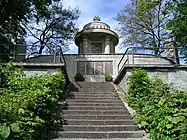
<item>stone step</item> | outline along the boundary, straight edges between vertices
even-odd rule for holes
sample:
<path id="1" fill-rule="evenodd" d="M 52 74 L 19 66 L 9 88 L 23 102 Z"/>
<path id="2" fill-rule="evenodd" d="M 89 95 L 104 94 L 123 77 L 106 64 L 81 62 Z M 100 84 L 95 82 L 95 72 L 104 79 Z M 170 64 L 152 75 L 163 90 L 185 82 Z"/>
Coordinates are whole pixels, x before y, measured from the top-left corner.
<path id="1" fill-rule="evenodd" d="M 64 125 L 136 125 L 136 122 L 133 120 L 132 119 L 128 120 L 91 120 L 91 119 L 89 120 L 85 119 L 87 120 L 79 119 L 67 119 L 69 120 L 64 120 Z"/>
<path id="2" fill-rule="evenodd" d="M 128 111 L 119 97 L 116 93 L 111 83 L 103 82 L 79 82 L 77 83 L 73 83 L 71 92 L 66 99 L 66 101 L 59 103 L 59 109 L 61 109 L 63 114 L 63 123 L 59 127 L 58 132 L 61 136 L 57 140 L 64 139 L 70 140 L 77 139 L 75 140 L 92 139 L 94 140 L 99 139 L 108 140 L 113 139 L 120 140 L 118 139 L 135 140 L 143 140 L 143 132 L 139 131 L 138 126 Z"/>
<path id="3" fill-rule="evenodd" d="M 120 103 L 83 103 L 85 102 L 81 103 L 82 102 L 78 103 L 80 102 L 76 103 L 77 102 L 73 103 L 75 102 L 71 102 L 69 103 L 65 103 L 69 106 L 123 106 L 124 108 L 124 104 L 122 102 Z M 63 102 L 62 104 L 64 104 Z M 60 104 L 60 103 L 59 102 L 59 104 Z"/>
<path id="4" fill-rule="evenodd" d="M 76 119 L 91 120 L 125 120 L 132 119 L 132 118 L 131 116 L 127 114 L 109 115 L 108 114 L 104 115 L 103 114 L 101 115 L 96 115 L 82 114 L 84 115 L 78 114 L 64 114 L 63 117 L 65 119 Z"/>
<path id="5" fill-rule="evenodd" d="M 69 96 L 65 99 L 83 99 L 87 100 L 88 99 L 93 99 L 91 100 L 95 99 L 93 100 L 104 99 L 114 99 L 115 100 L 120 98 L 116 96 L 88 96 L 90 95 L 86 96 L 80 96 L 72 95 L 70 96 Z"/>
<path id="6" fill-rule="evenodd" d="M 79 92 L 114 92 L 114 90 L 108 89 L 93 89 L 81 88 L 83 89 L 78 89 Z"/>
<path id="7" fill-rule="evenodd" d="M 78 100 L 91 101 L 97 101 L 95 100 L 99 101 L 97 100 L 103 100 L 104 101 L 108 100 L 112 101 L 117 100 L 121 101 L 120 98 L 114 97 L 98 97 L 100 98 L 96 97 L 91 97 L 93 98 L 85 97 L 74 97 L 74 99 Z M 68 99 L 66 100 L 70 100 L 72 99 Z"/>
<path id="8" fill-rule="evenodd" d="M 107 110 L 125 110 L 127 109 L 123 106 L 63 106 L 62 109 L 64 109 L 68 110 L 66 109 L 71 110 L 104 110 L 102 111 Z"/>
<path id="9" fill-rule="evenodd" d="M 59 131 L 60 136 L 64 138 L 94 138 L 98 139 L 107 138 L 141 138 L 143 137 L 143 133 L 140 131 L 109 131 L 105 132 L 97 131 Z"/>
<path id="10" fill-rule="evenodd" d="M 113 87 L 112 84 L 106 84 L 94 83 L 90 84 L 92 83 L 85 84 L 87 83 L 82 84 L 80 83 L 81 84 L 77 83 L 79 84 L 74 84 L 71 86 L 76 87 L 108 87 L 112 88 Z"/>
<path id="11" fill-rule="evenodd" d="M 97 98 L 104 97 L 114 97 L 118 98 L 119 96 L 115 94 L 70 94 L 69 98 L 70 97 L 74 98 L 72 97 L 80 98 L 84 98 L 84 97 L 88 98 L 97 97 Z"/>
<path id="12" fill-rule="evenodd" d="M 66 114 L 81 114 L 79 115 L 84 114 L 82 115 L 86 114 L 84 115 L 88 114 L 86 115 L 90 114 L 88 115 L 95 115 L 93 114 L 98 115 L 98 114 L 102 115 L 100 114 L 107 115 L 117 115 L 124 114 L 129 115 L 129 114 L 128 110 L 124 109 L 125 110 L 63 110 L 63 113 Z"/>
<path id="13" fill-rule="evenodd" d="M 74 91 L 70 93 L 73 94 L 87 94 L 85 95 L 92 94 L 97 94 L 95 95 L 102 94 L 113 94 L 111 95 L 115 94 L 116 96 L 116 93 L 111 91 L 112 92 L 102 92 L 104 91 L 98 92 L 88 92 L 90 91 L 86 92 L 82 92 Z"/>
<path id="14" fill-rule="evenodd" d="M 59 129 L 61 131 L 138 131 L 138 126 L 136 125 L 62 125 L 64 126 L 60 126 Z"/>
<path id="15" fill-rule="evenodd" d="M 99 85 L 101 86 L 79 86 L 81 87 L 77 86 L 73 88 L 75 89 L 107 89 L 114 90 L 114 88 L 109 86 L 105 86 Z"/>
<path id="16" fill-rule="evenodd" d="M 68 104 L 73 103 L 94 103 L 92 104 L 99 103 L 122 103 L 122 101 L 120 100 L 113 100 L 109 99 L 111 100 L 107 99 L 100 99 L 96 100 L 92 99 L 87 100 L 81 99 L 71 100 L 73 99 L 67 99 L 66 101 Z"/>
<path id="17" fill-rule="evenodd" d="M 107 83 L 103 84 L 99 83 L 82 83 L 84 84 L 79 83 L 78 84 L 74 84 L 74 86 L 102 86 L 100 85 L 105 86 L 113 87 L 111 83 Z"/>
<path id="18" fill-rule="evenodd" d="M 85 82 L 72 82 L 73 85 L 107 85 L 111 86 L 113 85 L 109 82 L 87 82 L 83 81 Z"/>
<path id="19" fill-rule="evenodd" d="M 85 138 L 84 139 L 80 138 L 58 138 L 56 139 L 51 139 L 54 140 L 124 140 L 124 138 L 114 138 L 100 139 L 93 139 L 87 138 L 89 139 Z M 147 140 L 149 139 L 143 138 L 125 138 L 125 140 Z"/>
<path id="20" fill-rule="evenodd" d="M 96 90 L 101 89 L 108 90 L 106 89 L 110 90 L 114 90 L 114 88 L 109 86 L 104 86 L 100 85 L 102 86 L 88 86 L 76 87 L 78 89 L 91 89 Z"/>
<path id="21" fill-rule="evenodd" d="M 88 94 L 86 93 L 76 92 L 78 93 L 71 93 L 67 95 L 72 96 L 70 95 L 74 96 L 72 95 L 77 96 L 96 96 L 97 97 L 102 96 L 106 97 L 111 96 L 117 96 L 118 98 L 118 96 L 115 92 L 111 93 L 106 94 L 108 93 L 96 93 L 92 92 Z"/>
<path id="22" fill-rule="evenodd" d="M 109 82 L 94 82 L 82 81 L 78 81 L 76 82 L 72 82 L 73 85 L 78 85 L 76 86 L 83 85 L 102 85 L 100 84 L 105 85 L 113 85 Z"/>

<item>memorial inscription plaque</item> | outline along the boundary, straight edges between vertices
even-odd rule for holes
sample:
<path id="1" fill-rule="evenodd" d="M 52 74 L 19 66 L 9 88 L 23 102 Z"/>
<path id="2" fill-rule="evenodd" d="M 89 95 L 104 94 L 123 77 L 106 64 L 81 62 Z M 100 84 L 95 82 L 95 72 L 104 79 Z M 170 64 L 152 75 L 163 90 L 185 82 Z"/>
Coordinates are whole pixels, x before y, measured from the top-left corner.
<path id="1" fill-rule="evenodd" d="M 105 75 L 103 74 L 107 73 L 113 74 L 113 62 L 111 61 L 77 61 L 77 72 L 78 72 L 84 75 Z"/>
<path id="2" fill-rule="evenodd" d="M 86 62 L 86 75 L 94 75 L 94 62 L 88 62 L 90 61 Z"/>
<path id="3" fill-rule="evenodd" d="M 103 75 L 103 62 L 95 62 L 95 75 Z"/>
<path id="4" fill-rule="evenodd" d="M 109 62 L 105 62 L 105 73 L 108 73 L 113 74 L 113 62 L 111 61 Z"/>

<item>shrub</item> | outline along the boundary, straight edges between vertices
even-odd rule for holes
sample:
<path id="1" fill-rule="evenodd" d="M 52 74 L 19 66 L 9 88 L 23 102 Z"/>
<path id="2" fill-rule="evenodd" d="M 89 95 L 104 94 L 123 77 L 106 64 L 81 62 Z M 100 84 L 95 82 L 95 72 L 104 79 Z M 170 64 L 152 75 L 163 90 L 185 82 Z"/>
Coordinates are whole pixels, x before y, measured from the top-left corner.
<path id="1" fill-rule="evenodd" d="M 65 82 L 64 77 L 62 71 L 58 71 L 58 72 L 54 74 L 52 73 L 48 73 L 40 76 L 36 76 L 26 77 L 21 69 L 10 64 L 5 68 L 3 68 L 3 72 L 5 76 L 5 81 L 7 81 L 6 86 L 3 90 L 2 94 L 0 96 L 0 139 L 40 139 L 38 134 L 42 134 L 44 131 L 46 126 L 54 124 L 56 121 L 56 112 L 57 104 L 59 97 L 62 92 Z"/>
<path id="2" fill-rule="evenodd" d="M 109 74 L 111 73 L 106 73 L 105 76 L 105 81 L 107 82 L 111 82 L 113 79 L 111 75 Z"/>
<path id="3" fill-rule="evenodd" d="M 81 73 L 77 73 L 74 77 L 75 81 L 84 81 L 85 79 L 85 78 Z"/>
<path id="4" fill-rule="evenodd" d="M 187 93 L 183 91 L 174 88 L 169 85 L 164 83 L 162 80 L 157 77 L 152 78 L 152 79 L 148 77 L 148 74 L 144 71 L 140 69 L 134 69 L 132 74 L 129 78 L 129 86 L 127 98 L 129 105 L 136 110 L 136 118 L 139 123 L 141 127 L 147 130 L 151 139 L 156 140 L 160 139 L 161 140 L 178 140 L 187 138 L 187 108 L 186 110 L 187 102 Z"/>

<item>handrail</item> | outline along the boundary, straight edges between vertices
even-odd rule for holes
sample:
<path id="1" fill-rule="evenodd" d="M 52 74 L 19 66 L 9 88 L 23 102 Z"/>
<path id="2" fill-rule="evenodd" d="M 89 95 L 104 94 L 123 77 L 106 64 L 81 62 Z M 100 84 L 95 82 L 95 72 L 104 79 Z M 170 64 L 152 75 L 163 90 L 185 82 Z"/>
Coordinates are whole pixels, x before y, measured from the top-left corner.
<path id="1" fill-rule="evenodd" d="M 179 63 L 179 58 L 184 58 L 184 56 L 178 56 L 178 52 L 176 52 L 185 48 L 179 47 L 176 48 L 168 47 L 157 48 L 156 46 L 156 48 L 148 47 L 144 48 L 140 47 L 128 47 L 125 51 L 122 57 L 119 62 L 117 68 L 118 66 L 118 74 L 122 68 L 123 68 L 127 61 L 129 61 L 129 59 L 127 56 L 127 60 L 126 60 L 120 70 L 120 66 L 124 59 L 126 55 L 128 55 L 129 50 L 132 49 L 132 62 L 134 65 L 134 57 L 135 53 L 134 55 L 134 49 L 147 50 L 161 49 L 165 50 L 163 49 L 173 49 L 174 53 L 174 58 L 176 62 L 177 66 Z M 160 54 L 159 55 L 160 57 Z"/>
<path id="2" fill-rule="evenodd" d="M 119 71 L 119 67 L 123 59 L 126 55 L 126 54 L 131 47 L 130 47 L 128 48 L 127 48 L 123 55 L 118 64 L 118 73 Z"/>
<path id="3" fill-rule="evenodd" d="M 64 54 L 61 47 L 59 45 L 60 51 L 60 55 L 61 53 L 60 58 L 60 62 L 63 63 L 64 63 L 64 73 L 66 81 L 66 84 L 69 84 L 70 82 L 70 81 L 67 71 L 67 64 L 65 59 Z M 63 59 L 63 60 L 62 61 L 62 59 Z"/>

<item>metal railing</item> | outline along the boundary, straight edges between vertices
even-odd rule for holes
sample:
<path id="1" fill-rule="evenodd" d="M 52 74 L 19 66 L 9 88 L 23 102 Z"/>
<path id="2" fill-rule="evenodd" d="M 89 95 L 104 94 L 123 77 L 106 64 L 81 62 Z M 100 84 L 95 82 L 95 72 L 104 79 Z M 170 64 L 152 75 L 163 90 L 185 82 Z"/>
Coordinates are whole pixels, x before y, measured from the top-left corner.
<path id="1" fill-rule="evenodd" d="M 150 56 L 158 57 L 167 59 L 168 61 L 172 61 L 176 64 L 174 65 L 181 65 L 185 64 L 186 58 L 187 57 L 182 54 L 179 53 L 182 51 L 187 51 L 187 50 L 184 50 L 184 48 L 170 48 L 166 47 L 162 48 L 153 48 L 149 47 L 145 48 L 139 47 L 130 47 L 126 49 L 122 57 L 119 62 L 117 68 L 118 66 L 118 73 L 123 69 L 125 65 L 130 65 L 141 64 L 134 61 L 136 60 L 134 59 L 139 57 L 136 55 L 141 55 L 141 57 L 146 58 L 150 58 Z M 153 63 L 151 64 L 147 63 L 146 65 L 158 65 L 160 65 L 156 63 L 154 64 Z M 154 54 L 155 50 L 159 50 L 157 54 Z M 167 64 L 162 64 L 165 65 Z"/>
<path id="2" fill-rule="evenodd" d="M 66 81 L 66 85 L 69 85 L 70 84 L 70 80 L 67 72 L 67 65 L 63 52 L 61 46 L 60 48 L 60 52 L 59 55 L 60 53 L 59 59 L 60 57 L 60 62 L 63 63 L 64 63 L 64 73 Z"/>
<path id="3" fill-rule="evenodd" d="M 48 48 L 46 47 L 50 47 L 50 45 L 32 45 L 18 44 L 14 45 L 10 44 L 0 44 L 0 58 L 2 61 L 5 60 L 5 62 L 10 61 L 17 61 L 17 62 L 36 57 L 43 56 L 53 56 L 53 58 L 51 62 L 49 63 L 57 63 L 57 62 L 66 63 L 64 58 L 63 56 L 63 52 L 61 47 L 60 46 L 56 46 L 54 49 L 52 54 L 46 53 L 39 54 L 38 51 L 37 49 L 41 47 Z M 35 46 L 37 51 L 33 52 L 32 51 L 28 52 L 27 48 L 31 48 Z M 63 60 L 63 62 L 62 61 L 60 60 Z"/>

